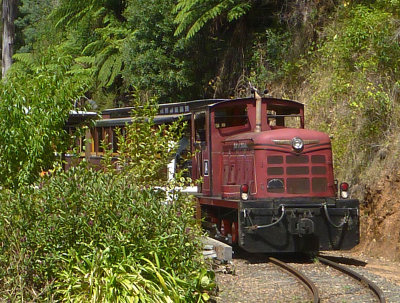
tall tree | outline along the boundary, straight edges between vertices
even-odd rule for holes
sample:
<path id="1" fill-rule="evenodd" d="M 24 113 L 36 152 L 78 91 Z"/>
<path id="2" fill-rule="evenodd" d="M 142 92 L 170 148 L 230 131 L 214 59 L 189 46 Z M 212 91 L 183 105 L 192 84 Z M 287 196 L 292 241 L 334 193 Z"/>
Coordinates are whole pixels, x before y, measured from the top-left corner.
<path id="1" fill-rule="evenodd" d="M 16 14 L 17 4 L 17 0 L 3 0 L 2 7 L 3 34 L 2 49 L 2 77 L 4 78 L 8 69 L 11 67 L 12 61 L 13 50 L 15 31 L 14 22 Z"/>
<path id="2" fill-rule="evenodd" d="M 174 30 L 175 26 L 173 22 L 172 10 L 174 6 L 174 0 L 156 0 L 152 1 L 140 0 L 131 0 L 128 5 L 125 14 L 129 28 L 133 31 L 132 35 L 128 38 L 123 49 L 123 54 L 125 61 L 123 76 L 127 83 L 131 84 L 140 90 L 148 92 L 152 95 L 158 96 L 162 102 L 175 101 L 183 98 L 182 91 L 193 85 L 189 82 L 186 74 L 188 71 L 184 61 L 186 55 L 184 51 L 184 45 L 181 43 L 177 43 L 178 38 L 174 36 Z"/>
<path id="3" fill-rule="evenodd" d="M 38 47 L 39 48 L 47 49 L 51 43 L 56 43 L 61 35 L 55 31 L 50 19 L 48 16 L 54 9 L 58 0 L 19 0 L 17 17 L 15 21 L 15 40 L 14 49 L 15 53 L 31 52 L 34 48 L 36 53 Z"/>

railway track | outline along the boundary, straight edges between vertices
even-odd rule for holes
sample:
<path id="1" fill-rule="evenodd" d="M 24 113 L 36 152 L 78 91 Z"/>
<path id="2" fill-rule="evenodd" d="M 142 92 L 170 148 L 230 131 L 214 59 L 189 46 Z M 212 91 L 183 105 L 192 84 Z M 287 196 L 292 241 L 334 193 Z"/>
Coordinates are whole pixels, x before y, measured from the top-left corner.
<path id="1" fill-rule="evenodd" d="M 377 299 L 377 302 L 384 303 L 386 302 L 385 298 L 381 289 L 373 282 L 349 268 L 347 267 L 320 256 L 318 256 L 317 259 L 320 263 L 331 267 L 351 277 L 361 283 L 364 287 L 368 287 L 372 291 L 374 295 Z M 317 303 L 321 301 L 319 291 L 315 284 L 303 273 L 295 268 L 284 262 L 270 256 L 269 261 L 275 265 L 289 273 L 297 279 L 308 289 L 311 302 Z"/>
<path id="2" fill-rule="evenodd" d="M 318 289 L 312 281 L 300 271 L 299 271 L 293 267 L 288 264 L 277 259 L 272 257 L 269 258 L 270 262 L 271 262 L 292 275 L 296 278 L 309 290 L 311 298 L 313 303 L 319 303 L 320 301 L 319 293 Z"/>
<path id="3" fill-rule="evenodd" d="M 361 275 L 347 267 L 338 263 L 332 261 L 328 259 L 318 256 L 317 258 L 320 262 L 324 264 L 332 267 L 346 274 L 357 280 L 362 284 L 368 287 L 375 295 L 380 303 L 385 303 L 386 301 L 382 291 L 376 284 L 365 277 Z"/>

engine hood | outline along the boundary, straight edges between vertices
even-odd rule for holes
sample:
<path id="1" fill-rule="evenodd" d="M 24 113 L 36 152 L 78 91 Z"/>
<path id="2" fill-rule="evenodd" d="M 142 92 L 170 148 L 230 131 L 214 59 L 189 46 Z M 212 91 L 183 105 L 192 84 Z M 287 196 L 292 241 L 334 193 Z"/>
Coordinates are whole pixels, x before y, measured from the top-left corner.
<path id="1" fill-rule="evenodd" d="M 319 145 L 330 144 L 330 139 L 328 135 L 322 132 L 312 130 L 302 129 L 288 128 L 283 129 L 279 129 L 260 132 L 259 133 L 253 132 L 248 132 L 235 135 L 226 138 L 223 142 L 226 144 L 231 144 L 236 142 L 245 141 L 254 146 L 259 148 L 263 146 L 291 145 L 292 139 L 297 137 L 303 140 L 305 145 Z"/>

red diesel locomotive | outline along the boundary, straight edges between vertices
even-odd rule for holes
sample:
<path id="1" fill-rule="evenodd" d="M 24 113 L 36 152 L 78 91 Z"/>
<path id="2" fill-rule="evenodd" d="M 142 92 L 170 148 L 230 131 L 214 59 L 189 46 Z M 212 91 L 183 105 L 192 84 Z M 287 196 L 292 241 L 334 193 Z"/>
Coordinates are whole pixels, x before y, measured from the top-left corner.
<path id="1" fill-rule="evenodd" d="M 190 131 L 187 138 L 183 140 L 178 152 L 189 151 L 195 152 L 190 166 L 192 180 L 203 180 L 194 193 L 198 201 L 197 214 L 214 237 L 232 244 L 236 244 L 250 252 L 301 252 L 349 249 L 359 243 L 359 201 L 348 198 L 348 183 L 339 184 L 334 180 L 331 143 L 328 135 L 317 131 L 304 129 L 304 105 L 298 102 L 267 97 L 261 98 L 256 92 L 254 98 L 247 98 L 231 100 L 205 100 L 159 105 L 159 115 L 154 119 L 155 123 L 168 123 L 178 118 L 189 121 Z M 130 108 L 105 110 L 103 117 L 87 135 L 91 140 L 86 148 L 86 158 L 93 163 L 98 163 L 102 155 L 99 143 L 106 135 L 117 156 L 117 144 L 113 144 L 114 127 L 120 128 L 130 121 Z M 72 128 L 79 118 L 71 116 L 68 126 Z M 174 169 L 179 161 L 173 159 L 171 167 Z"/>
<path id="2" fill-rule="evenodd" d="M 320 132 L 304 129 L 304 105 L 293 101 L 270 98 L 262 98 L 256 94 L 256 98 L 238 99 L 215 103 L 193 113 L 192 120 L 192 149 L 200 150 L 194 157 L 192 178 L 203 178 L 201 189 L 197 195 L 203 217 L 216 228 L 215 236 L 236 244 L 250 252 L 289 252 L 350 249 L 359 243 L 359 200 L 348 199 L 348 183 L 342 183 L 338 194 L 337 183 L 334 178 L 331 144 L 329 136 Z"/>

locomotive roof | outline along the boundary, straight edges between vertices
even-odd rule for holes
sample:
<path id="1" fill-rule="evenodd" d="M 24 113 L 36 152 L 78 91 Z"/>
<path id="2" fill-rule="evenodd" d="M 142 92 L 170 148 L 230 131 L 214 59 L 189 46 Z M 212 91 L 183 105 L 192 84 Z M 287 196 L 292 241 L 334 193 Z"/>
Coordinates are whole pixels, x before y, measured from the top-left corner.
<path id="1" fill-rule="evenodd" d="M 241 102 L 245 101 L 254 100 L 253 96 L 248 98 L 226 99 L 204 99 L 184 102 L 168 103 L 159 104 L 159 111 L 157 116 L 177 115 L 181 115 L 186 114 L 197 111 L 202 110 L 208 107 L 213 107 L 220 104 L 227 104 L 237 102 Z M 131 112 L 134 107 L 126 107 L 122 108 L 105 109 L 102 113 L 102 115 L 110 119 L 115 118 L 130 117 Z M 305 106 L 302 103 L 295 101 L 285 99 L 281 99 L 268 97 L 264 97 L 263 101 L 277 105 L 286 106 L 293 106 L 298 108 Z"/>
<path id="2" fill-rule="evenodd" d="M 227 99 L 205 99 L 183 102 L 159 104 L 158 114 L 154 118 L 154 123 L 159 124 L 168 123 L 176 120 L 180 118 L 184 120 L 190 120 L 191 113 L 196 112 L 222 104 L 230 104 L 249 101 L 253 101 L 254 97 L 247 97 L 249 98 Z M 105 109 L 102 113 L 103 118 L 95 122 L 97 126 L 119 126 L 132 122 L 131 112 L 134 107 L 126 107 L 122 108 Z M 75 111 L 71 111 L 66 125 L 74 125 L 79 123 L 88 119 L 96 119 L 99 115 L 93 112 Z M 299 108 L 304 107 L 304 105 L 296 101 L 268 97 L 264 97 L 263 102 L 271 103 L 275 106 L 284 108 L 285 106 Z"/>
<path id="3" fill-rule="evenodd" d="M 290 100 L 286 99 L 282 99 L 269 97 L 263 97 L 262 99 L 264 102 L 271 103 L 278 106 L 293 106 L 299 108 L 305 107 L 304 106 L 304 104 L 297 101 Z M 218 102 L 209 105 L 209 107 L 213 107 L 222 104 L 227 104 L 235 102 L 240 102 L 254 100 L 254 98 L 252 97 L 248 97 L 246 98 L 228 99 Z"/>

